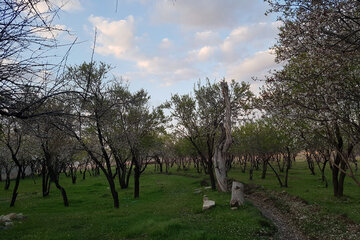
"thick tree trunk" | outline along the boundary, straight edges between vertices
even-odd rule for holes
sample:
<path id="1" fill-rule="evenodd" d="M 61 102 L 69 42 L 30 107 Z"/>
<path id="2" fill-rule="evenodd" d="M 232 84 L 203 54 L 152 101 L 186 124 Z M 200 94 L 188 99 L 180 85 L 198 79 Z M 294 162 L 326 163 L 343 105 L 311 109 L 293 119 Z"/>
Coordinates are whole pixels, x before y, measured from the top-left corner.
<path id="1" fill-rule="evenodd" d="M 239 182 L 233 181 L 232 186 L 232 192 L 230 204 L 231 207 L 238 207 L 244 204 L 245 203 L 244 194 L 244 186 L 243 184 Z"/>
<path id="2" fill-rule="evenodd" d="M 214 168 L 217 182 L 218 190 L 221 192 L 228 192 L 227 178 L 226 155 L 229 149 L 232 142 L 231 129 L 231 109 L 229 93 L 227 82 L 226 83 L 224 79 L 221 83 L 222 92 L 224 100 L 225 110 L 225 115 L 223 123 L 221 127 L 221 136 L 217 145 L 215 148 L 215 152 L 213 158 L 214 164 Z"/>
<path id="3" fill-rule="evenodd" d="M 213 160 L 214 158 L 214 168 L 216 176 L 217 184 L 218 191 L 222 192 L 226 192 L 228 191 L 227 180 L 227 172 L 225 158 L 225 153 L 218 149 L 216 149 L 214 155 Z"/>

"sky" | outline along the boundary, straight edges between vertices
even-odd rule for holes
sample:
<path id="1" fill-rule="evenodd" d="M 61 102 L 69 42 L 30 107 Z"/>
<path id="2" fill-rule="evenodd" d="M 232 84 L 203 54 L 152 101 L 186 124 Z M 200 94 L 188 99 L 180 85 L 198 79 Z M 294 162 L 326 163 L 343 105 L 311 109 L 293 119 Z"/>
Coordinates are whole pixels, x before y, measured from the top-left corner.
<path id="1" fill-rule="evenodd" d="M 275 44 L 279 25 L 275 16 L 264 16 L 268 6 L 263 0 L 54 0 L 56 4 L 63 7 L 54 23 L 70 31 L 70 35 L 63 33 L 58 37 L 65 41 L 71 41 L 76 37 L 78 43 L 71 50 L 67 63 L 71 65 L 80 64 L 91 59 L 95 29 L 97 33 L 94 60 L 108 63 L 113 67 L 111 73 L 116 77 L 128 81 L 131 90 L 135 91 L 144 88 L 151 97 L 151 104 L 156 106 L 170 99 L 173 93 L 185 94 L 192 92 L 194 86 L 199 80 L 203 82 L 208 78 L 212 81 L 229 80 L 244 81 L 250 83 L 252 91 L 257 92 L 261 82 L 253 81 L 252 78 L 263 78 L 268 71 L 277 67 L 273 53 L 268 49 Z"/>

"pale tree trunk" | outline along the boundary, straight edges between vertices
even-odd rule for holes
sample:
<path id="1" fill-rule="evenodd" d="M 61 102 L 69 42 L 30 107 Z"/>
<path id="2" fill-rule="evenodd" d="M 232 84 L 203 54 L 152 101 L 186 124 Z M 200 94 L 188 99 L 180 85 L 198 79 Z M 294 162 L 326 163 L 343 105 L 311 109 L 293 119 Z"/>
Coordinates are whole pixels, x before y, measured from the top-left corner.
<path id="1" fill-rule="evenodd" d="M 229 92 L 227 83 L 224 79 L 221 83 L 222 92 L 224 100 L 225 108 L 225 117 L 223 123 L 221 127 L 221 136 L 215 150 L 213 159 L 218 189 L 221 192 L 228 192 L 227 179 L 226 156 L 226 154 L 229 149 L 232 142 L 231 129 L 231 112 Z"/>

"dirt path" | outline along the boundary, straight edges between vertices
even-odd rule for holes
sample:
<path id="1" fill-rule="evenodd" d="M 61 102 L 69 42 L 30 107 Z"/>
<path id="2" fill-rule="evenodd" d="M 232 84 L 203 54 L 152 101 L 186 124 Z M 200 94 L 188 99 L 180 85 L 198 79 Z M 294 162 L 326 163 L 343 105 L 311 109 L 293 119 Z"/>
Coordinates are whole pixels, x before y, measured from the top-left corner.
<path id="1" fill-rule="evenodd" d="M 267 218 L 273 222 L 277 229 L 274 239 L 281 240 L 304 240 L 309 239 L 299 231 L 295 226 L 296 226 L 291 219 L 290 219 L 285 215 L 281 213 L 278 209 L 271 204 L 268 198 L 264 198 L 261 194 L 254 193 L 246 196 L 247 201 L 248 200 L 255 206 L 260 210 L 263 216 Z"/>
<path id="2" fill-rule="evenodd" d="M 264 216 L 272 221 L 278 230 L 274 237 L 276 239 L 283 240 L 306 240 L 310 239 L 329 240 L 360 240 L 360 225 L 345 216 L 333 214 L 323 210 L 321 206 L 316 204 L 310 204 L 299 197 L 288 194 L 284 191 L 280 192 L 274 191 L 269 191 L 259 188 L 252 188 L 248 186 L 247 191 L 245 190 L 247 200 L 248 200 L 261 211 Z"/>

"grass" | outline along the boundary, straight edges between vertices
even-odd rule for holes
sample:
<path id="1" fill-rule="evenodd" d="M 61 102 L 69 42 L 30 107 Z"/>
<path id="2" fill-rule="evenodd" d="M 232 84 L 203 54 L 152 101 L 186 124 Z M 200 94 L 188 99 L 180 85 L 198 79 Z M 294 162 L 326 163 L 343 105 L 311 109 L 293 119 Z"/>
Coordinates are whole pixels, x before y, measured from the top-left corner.
<path id="1" fill-rule="evenodd" d="M 119 190 L 120 208 L 114 209 L 111 195 L 105 179 L 101 176 L 97 177 L 89 177 L 84 181 L 79 179 L 75 185 L 71 184 L 71 179 L 63 176 L 60 181 L 67 191 L 71 207 L 64 208 L 59 191 L 53 186 L 49 197 L 43 198 L 41 194 L 41 182 L 39 178 L 36 185 L 31 179 L 21 180 L 18 199 L 14 208 L 8 208 L 11 192 L 0 189 L 0 215 L 12 212 L 21 213 L 29 217 L 21 222 L 16 222 L 13 228 L 5 230 L 0 230 L 1 239 L 29 240 L 34 239 L 268 239 L 267 235 L 274 232 L 274 226 L 263 218 L 257 209 L 249 203 L 237 210 L 231 210 L 229 206 L 230 195 L 207 190 L 203 190 L 209 198 L 216 201 L 216 207 L 207 211 L 202 212 L 202 194 L 195 194 L 193 189 L 200 188 L 200 182 L 204 176 L 191 177 L 159 174 L 154 174 L 149 171 L 141 177 L 140 199 L 134 200 L 132 186 L 126 190 Z"/>

